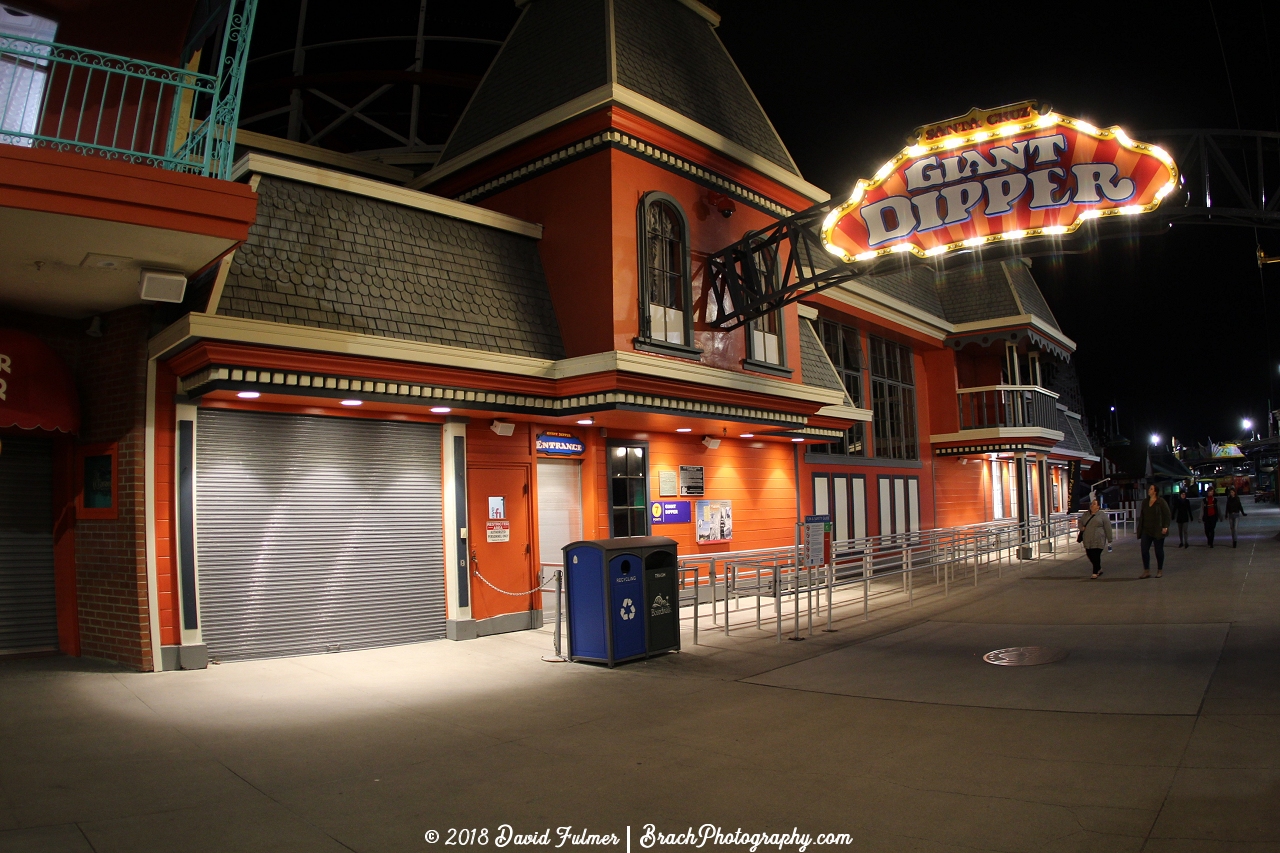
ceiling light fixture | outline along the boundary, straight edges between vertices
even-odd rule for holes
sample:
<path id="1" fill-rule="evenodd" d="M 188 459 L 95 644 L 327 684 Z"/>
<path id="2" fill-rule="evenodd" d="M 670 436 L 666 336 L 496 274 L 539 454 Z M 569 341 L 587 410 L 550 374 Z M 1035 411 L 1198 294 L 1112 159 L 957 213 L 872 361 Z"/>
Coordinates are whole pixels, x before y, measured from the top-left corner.
<path id="1" fill-rule="evenodd" d="M 350 399 L 347 400 L 342 400 L 340 405 L 353 407 L 360 406 L 364 403 L 360 400 Z"/>
<path id="2" fill-rule="evenodd" d="M 676 431 L 678 433 L 688 433 L 693 430 L 690 428 L 677 428 Z"/>
<path id="3" fill-rule="evenodd" d="M 237 397 L 243 399 L 256 399 L 260 397 L 260 392 L 254 391 L 241 391 L 237 393 Z"/>
<path id="4" fill-rule="evenodd" d="M 739 438 L 749 439 L 755 437 L 753 433 L 743 433 L 745 434 L 740 434 Z"/>
<path id="5" fill-rule="evenodd" d="M 437 406 L 430 409 L 431 412 L 437 414 L 446 414 L 451 412 L 451 408 L 443 406 Z"/>
<path id="6" fill-rule="evenodd" d="M 588 426 L 593 425 L 595 421 L 593 417 L 589 417 L 585 418 L 579 419 L 575 422 L 579 425 Z"/>

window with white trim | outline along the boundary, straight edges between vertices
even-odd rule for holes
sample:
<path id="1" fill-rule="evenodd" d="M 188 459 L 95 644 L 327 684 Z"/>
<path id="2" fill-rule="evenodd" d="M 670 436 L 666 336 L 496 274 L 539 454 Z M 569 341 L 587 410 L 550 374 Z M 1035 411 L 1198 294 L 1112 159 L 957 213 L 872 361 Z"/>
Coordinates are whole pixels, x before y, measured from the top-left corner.
<path id="1" fill-rule="evenodd" d="M 876 458 L 918 460 L 916 424 L 916 406 L 912 352 L 909 347 L 871 335 L 869 339 L 873 421 L 873 447 Z"/>
<path id="2" fill-rule="evenodd" d="M 642 199 L 639 211 L 639 227 L 641 239 L 641 340 L 658 345 L 691 348 L 691 294 L 687 222 L 677 202 L 665 193 L 650 192 Z"/>

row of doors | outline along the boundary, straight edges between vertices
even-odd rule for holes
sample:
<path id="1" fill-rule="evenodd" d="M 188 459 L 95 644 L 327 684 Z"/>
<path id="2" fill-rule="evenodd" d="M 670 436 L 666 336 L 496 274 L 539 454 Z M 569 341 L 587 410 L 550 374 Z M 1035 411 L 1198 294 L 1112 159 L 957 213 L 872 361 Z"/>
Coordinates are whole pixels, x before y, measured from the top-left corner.
<path id="1" fill-rule="evenodd" d="M 833 538 L 837 541 L 867 537 L 867 477 L 861 474 L 817 473 L 813 475 L 814 514 L 819 515 L 831 515 L 833 525 Z M 879 476 L 875 478 L 878 497 L 880 535 L 913 532 L 920 530 L 919 477 L 901 476 Z"/>

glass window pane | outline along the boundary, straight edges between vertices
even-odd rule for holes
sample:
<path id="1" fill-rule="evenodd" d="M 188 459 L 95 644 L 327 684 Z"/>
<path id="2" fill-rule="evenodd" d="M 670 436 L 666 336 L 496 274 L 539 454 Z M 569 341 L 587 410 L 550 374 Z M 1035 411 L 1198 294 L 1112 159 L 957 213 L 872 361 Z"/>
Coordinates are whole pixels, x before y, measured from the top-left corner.
<path id="1" fill-rule="evenodd" d="M 630 514 L 631 531 L 629 535 L 636 536 L 646 535 L 647 509 L 639 509 L 637 510 L 632 510 Z"/>
<path id="2" fill-rule="evenodd" d="M 615 509 L 612 514 L 613 522 L 613 535 L 617 537 L 624 537 L 632 535 L 630 525 L 630 514 L 628 510 L 624 509 Z"/>

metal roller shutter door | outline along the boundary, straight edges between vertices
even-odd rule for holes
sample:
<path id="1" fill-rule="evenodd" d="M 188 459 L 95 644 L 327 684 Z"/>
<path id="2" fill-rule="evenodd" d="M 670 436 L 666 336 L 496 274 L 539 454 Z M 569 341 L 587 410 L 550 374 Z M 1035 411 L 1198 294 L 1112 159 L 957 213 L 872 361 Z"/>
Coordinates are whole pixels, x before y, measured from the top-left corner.
<path id="1" fill-rule="evenodd" d="M 52 446 L 49 440 L 5 437 L 0 452 L 0 653 L 56 650 L 58 642 L 54 581 L 52 494 Z"/>
<path id="2" fill-rule="evenodd" d="M 441 429 L 436 425 L 202 409 L 197 422 L 196 501 L 200 621 L 211 658 L 222 660 L 263 658 L 403 644 L 445 636 L 445 602 L 441 490 Z"/>

